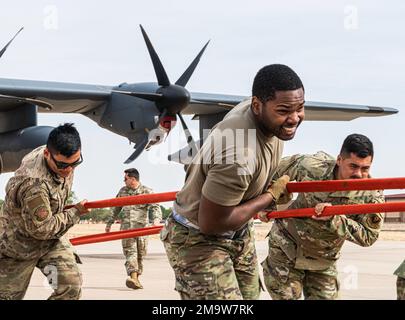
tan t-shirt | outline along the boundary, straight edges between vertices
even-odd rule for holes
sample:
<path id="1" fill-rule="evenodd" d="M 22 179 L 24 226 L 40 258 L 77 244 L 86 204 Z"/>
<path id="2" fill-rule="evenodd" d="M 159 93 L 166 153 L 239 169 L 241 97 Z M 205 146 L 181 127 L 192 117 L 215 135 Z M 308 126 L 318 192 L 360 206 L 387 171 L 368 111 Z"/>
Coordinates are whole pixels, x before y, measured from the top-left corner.
<path id="1" fill-rule="evenodd" d="M 225 206 L 236 206 L 260 195 L 266 190 L 281 158 L 284 143 L 276 137 L 268 138 L 256 126 L 251 108 L 251 99 L 240 103 L 229 112 L 222 121 L 215 126 L 187 169 L 185 185 L 178 193 L 173 207 L 177 213 L 185 217 L 194 224 L 198 225 L 198 219 L 199 211 L 200 200 L 202 195 L 214 203 Z"/>

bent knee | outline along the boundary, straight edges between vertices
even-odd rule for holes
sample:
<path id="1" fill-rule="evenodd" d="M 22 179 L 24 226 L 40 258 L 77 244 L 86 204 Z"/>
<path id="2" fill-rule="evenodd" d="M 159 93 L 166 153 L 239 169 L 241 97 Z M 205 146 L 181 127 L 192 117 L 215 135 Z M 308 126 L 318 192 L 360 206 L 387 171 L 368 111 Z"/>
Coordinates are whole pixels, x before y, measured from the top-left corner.
<path id="1" fill-rule="evenodd" d="M 303 286 L 302 282 L 299 277 L 294 275 L 288 267 L 282 266 L 272 266 L 265 260 L 262 264 L 263 269 L 263 273 L 265 285 L 270 295 L 273 300 L 295 300 L 300 299 L 303 290 Z"/>
<path id="2" fill-rule="evenodd" d="M 77 270 L 76 272 L 70 272 L 67 274 L 63 274 L 58 277 L 57 283 L 50 283 L 52 288 L 54 289 L 54 293 L 50 296 L 49 300 L 76 300 L 80 299 L 81 295 L 82 281 L 82 277 L 81 272 Z"/>

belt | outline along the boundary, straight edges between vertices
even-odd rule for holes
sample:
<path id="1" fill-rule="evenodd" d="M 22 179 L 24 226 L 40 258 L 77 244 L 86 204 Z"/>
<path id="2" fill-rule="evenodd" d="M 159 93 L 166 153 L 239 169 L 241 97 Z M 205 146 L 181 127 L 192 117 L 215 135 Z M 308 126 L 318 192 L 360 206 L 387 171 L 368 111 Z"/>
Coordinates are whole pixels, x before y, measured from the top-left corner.
<path id="1" fill-rule="evenodd" d="M 215 235 L 215 236 L 233 240 L 243 237 L 247 232 L 248 228 L 248 224 L 245 224 L 242 228 L 236 231 L 230 231 Z M 200 231 L 200 227 L 191 222 L 185 217 L 177 213 L 173 207 L 172 212 L 172 216 L 174 220 L 185 227 L 190 229 L 190 228 L 195 230 Z"/>
<path id="2" fill-rule="evenodd" d="M 176 212 L 173 207 L 172 211 L 172 215 L 173 219 L 182 225 L 188 228 L 191 228 L 196 230 L 200 230 L 200 228 L 196 225 L 189 221 L 188 219 L 181 215 Z"/>

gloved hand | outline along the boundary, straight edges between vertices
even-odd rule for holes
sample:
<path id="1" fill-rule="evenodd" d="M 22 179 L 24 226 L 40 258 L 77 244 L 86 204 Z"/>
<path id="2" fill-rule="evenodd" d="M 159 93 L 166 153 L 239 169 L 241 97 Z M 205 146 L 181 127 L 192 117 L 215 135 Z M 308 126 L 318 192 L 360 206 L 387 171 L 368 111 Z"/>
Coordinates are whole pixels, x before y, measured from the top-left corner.
<path id="1" fill-rule="evenodd" d="M 73 206 L 79 211 L 80 215 L 86 214 L 90 212 L 91 210 L 92 209 L 87 209 L 85 206 L 85 205 L 88 201 L 85 199 L 78 203 Z"/>
<path id="2" fill-rule="evenodd" d="M 270 193 L 273 197 L 273 201 L 277 204 L 285 204 L 289 202 L 292 198 L 292 194 L 288 192 L 287 188 L 287 184 L 290 180 L 289 176 L 288 175 L 284 175 L 272 183 L 266 192 Z"/>
<path id="3" fill-rule="evenodd" d="M 269 212 L 264 211 L 260 211 L 257 216 L 259 220 L 266 223 L 270 221 L 267 216 L 267 213 Z"/>
<path id="4" fill-rule="evenodd" d="M 279 198 L 276 203 L 276 204 L 280 205 L 285 204 L 287 204 L 292 200 L 293 196 L 291 192 L 290 194 L 287 190 L 285 193 L 281 194 Z"/>
<path id="5" fill-rule="evenodd" d="M 329 220 L 333 218 L 333 216 L 322 216 L 323 210 L 324 212 L 325 207 L 329 206 L 333 206 L 332 205 L 331 203 L 319 203 L 315 206 L 314 211 L 315 209 L 315 215 L 311 217 L 315 220 L 325 221 Z"/>

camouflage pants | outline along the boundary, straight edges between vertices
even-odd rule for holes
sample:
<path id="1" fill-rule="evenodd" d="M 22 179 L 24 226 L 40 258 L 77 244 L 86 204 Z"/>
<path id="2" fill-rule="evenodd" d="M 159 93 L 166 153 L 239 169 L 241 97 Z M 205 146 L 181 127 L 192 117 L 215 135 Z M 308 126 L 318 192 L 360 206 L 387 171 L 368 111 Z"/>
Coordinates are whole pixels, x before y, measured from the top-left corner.
<path id="1" fill-rule="evenodd" d="M 169 217 L 160 235 L 165 247 L 169 261 L 175 273 L 176 283 L 175 288 L 179 293 L 182 300 L 231 299 L 258 299 L 260 291 L 258 265 L 254 241 L 253 231 L 250 227 L 248 231 L 243 237 L 234 240 L 211 236 L 207 236 L 194 229 L 190 229 L 185 227 Z"/>
<path id="2" fill-rule="evenodd" d="M 338 296 L 339 285 L 337 277 L 337 271 L 335 265 L 323 270 L 312 271 L 310 270 L 301 270 L 295 268 L 295 261 L 290 260 L 278 245 L 270 240 L 269 243 L 269 252 L 267 258 L 262 262 L 264 281 L 267 289 L 270 295 L 273 300 L 293 300 L 300 299 L 303 291 L 304 298 L 309 300 L 320 299 L 336 299 Z"/>
<path id="3" fill-rule="evenodd" d="M 123 239 L 122 242 L 123 253 L 126 259 L 125 265 L 128 276 L 129 276 L 134 272 L 138 273 L 138 275 L 141 275 L 143 271 L 143 260 L 147 253 L 147 237 L 139 237 L 135 238 Z M 131 226 L 123 224 L 121 229 L 123 230 L 140 228 L 144 228 L 146 225 L 138 224 L 132 224 Z"/>
<path id="4" fill-rule="evenodd" d="M 399 277 L 397 279 L 397 299 L 400 300 L 405 300 L 405 278 Z"/>
<path id="5" fill-rule="evenodd" d="M 24 298 L 33 272 L 35 267 L 39 268 L 44 275 L 48 278 L 48 281 L 54 291 L 48 299 L 51 300 L 80 300 L 81 294 L 82 276 L 77 264 L 78 257 L 73 253 L 73 250 L 60 242 L 58 242 L 53 249 L 43 256 L 37 259 L 27 260 L 19 260 L 4 256 L 0 254 L 0 300 L 20 300 Z"/>

